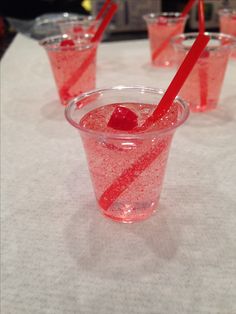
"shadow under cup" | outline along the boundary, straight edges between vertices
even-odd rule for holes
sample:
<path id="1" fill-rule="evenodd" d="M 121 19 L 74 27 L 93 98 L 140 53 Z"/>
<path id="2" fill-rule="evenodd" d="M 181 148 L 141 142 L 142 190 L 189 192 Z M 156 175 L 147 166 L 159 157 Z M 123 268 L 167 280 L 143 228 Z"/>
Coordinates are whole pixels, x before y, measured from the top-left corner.
<path id="1" fill-rule="evenodd" d="M 204 33 L 210 37 L 210 40 L 208 44 L 197 61 L 182 88 L 179 94 L 182 97 L 189 103 L 191 111 L 196 112 L 202 112 L 214 109 L 217 107 L 223 83 L 229 57 L 232 50 L 236 43 L 235 38 L 229 35 L 218 33 Z M 172 39 L 172 43 L 176 52 L 178 65 L 180 65 L 191 48 L 193 43 L 198 35 L 198 33 L 188 33 L 186 34 L 182 34 Z"/>
<path id="2" fill-rule="evenodd" d="M 66 105 L 69 100 L 85 92 L 95 88 L 96 80 L 96 58 L 98 42 L 92 42 L 93 35 L 84 33 L 74 37 L 69 36 L 66 34 L 46 38 L 39 42 L 45 49 L 47 53 L 51 66 L 60 99 L 62 104 Z"/>
<path id="3" fill-rule="evenodd" d="M 90 173 L 97 202 L 101 212 L 107 217 L 119 222 L 129 223 L 146 219 L 157 209 L 159 201 L 171 141 L 176 128 L 182 124 L 188 117 L 189 109 L 185 102 L 179 98 L 176 99 L 168 113 L 159 121 L 144 132 L 132 131 L 121 131 L 108 127 L 107 124 L 113 112 L 118 105 L 128 108 L 136 113 L 141 124 L 149 117 L 164 94 L 163 90 L 141 87 L 127 87 L 123 86 L 89 92 L 71 101 L 66 108 L 65 114 L 68 122 L 78 130 L 82 139 L 87 158 Z"/>

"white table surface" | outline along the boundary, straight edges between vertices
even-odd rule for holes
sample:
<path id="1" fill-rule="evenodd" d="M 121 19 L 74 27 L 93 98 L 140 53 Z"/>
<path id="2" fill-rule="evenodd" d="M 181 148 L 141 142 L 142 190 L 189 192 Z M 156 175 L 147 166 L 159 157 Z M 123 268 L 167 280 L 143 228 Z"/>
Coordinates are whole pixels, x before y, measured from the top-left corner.
<path id="1" fill-rule="evenodd" d="M 48 313 L 53 314 L 84 313 L 104 314 L 117 313 L 151 314 L 202 313 L 235 314 L 236 310 L 236 164 L 236 62 L 229 62 L 218 110 L 206 114 L 192 114 L 184 126 L 177 130 L 173 141 L 158 214 L 143 222 L 130 225 L 115 223 L 105 218 L 97 211 L 83 150 L 78 133 L 64 120 L 64 109 L 60 105 L 46 54 L 37 42 L 18 34 L 1 61 L 1 98 L 2 142 L 1 146 L 2 174 L 1 198 L 2 242 L 2 314 L 35 314 Z M 149 64 L 149 49 L 147 40 L 133 41 L 101 44 L 99 48 L 97 87 L 137 84 L 158 87 L 167 87 L 175 71 L 153 69 Z"/>

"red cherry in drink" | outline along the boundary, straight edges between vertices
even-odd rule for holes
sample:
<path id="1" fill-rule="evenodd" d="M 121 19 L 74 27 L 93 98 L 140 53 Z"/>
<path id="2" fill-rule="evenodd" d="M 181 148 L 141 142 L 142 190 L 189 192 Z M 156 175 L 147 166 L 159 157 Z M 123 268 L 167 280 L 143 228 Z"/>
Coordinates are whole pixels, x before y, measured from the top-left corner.
<path id="1" fill-rule="evenodd" d="M 158 18 L 157 24 L 160 25 L 166 25 L 167 23 L 167 18 L 166 17 L 162 17 L 162 16 Z"/>
<path id="2" fill-rule="evenodd" d="M 208 58 L 210 56 L 210 52 L 206 50 L 204 50 L 200 56 L 200 58 Z"/>
<path id="3" fill-rule="evenodd" d="M 76 26 L 73 28 L 73 32 L 76 33 L 83 32 L 83 28 L 80 26 Z"/>
<path id="4" fill-rule="evenodd" d="M 128 131 L 133 129 L 138 126 L 138 117 L 133 111 L 128 108 L 121 106 L 117 106 L 113 112 L 108 123 L 108 127 L 119 130 L 123 130 Z"/>
<path id="5" fill-rule="evenodd" d="M 62 40 L 60 43 L 60 46 L 63 47 L 74 46 L 75 44 L 73 40 L 71 39 L 64 39 L 66 40 Z"/>

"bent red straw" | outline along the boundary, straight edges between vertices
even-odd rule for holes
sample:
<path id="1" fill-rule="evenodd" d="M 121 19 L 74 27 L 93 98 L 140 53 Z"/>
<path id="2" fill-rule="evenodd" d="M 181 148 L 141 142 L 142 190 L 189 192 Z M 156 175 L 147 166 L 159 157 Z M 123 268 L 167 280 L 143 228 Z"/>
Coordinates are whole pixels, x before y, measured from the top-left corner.
<path id="1" fill-rule="evenodd" d="M 71 77 L 67 80 L 62 88 L 61 87 L 60 93 L 65 94 L 67 94 L 69 90 L 77 81 L 83 74 L 90 64 L 93 59 L 96 52 L 92 51 L 90 55 L 89 55 L 87 59 L 85 59 L 78 69 L 76 69 L 74 73 L 72 73 Z M 105 30 L 118 8 L 117 4 L 113 3 L 111 6 L 104 17 L 99 27 L 94 36 L 91 40 L 92 44 L 100 40 Z"/>
<path id="2" fill-rule="evenodd" d="M 209 41 L 209 37 L 203 34 L 199 34 L 193 45 L 188 53 L 169 86 L 167 90 L 163 96 L 156 109 L 150 117 L 146 121 L 141 127 L 141 130 L 144 130 L 152 125 L 156 121 L 166 114 L 170 108 L 174 100 L 178 93 L 191 71 L 196 62 Z M 152 163 L 163 150 L 165 147 L 165 143 L 163 142 L 156 147 L 144 154 L 118 177 L 114 181 L 105 191 L 101 196 L 99 200 L 99 204 L 104 210 L 108 210 L 109 208 L 122 192 L 124 192 L 135 179 L 148 167 L 152 164 Z"/>
<path id="3" fill-rule="evenodd" d="M 203 108 L 207 105 L 208 91 L 208 75 L 207 71 L 205 67 L 201 67 L 199 68 L 199 72 L 200 92 L 200 107 Z M 204 5 L 203 0 L 199 0 L 198 3 L 198 12 L 199 28 L 199 32 L 200 34 L 204 34 L 205 30 L 205 24 Z M 206 57 L 207 59 L 207 55 L 206 53 Z"/>
<path id="4" fill-rule="evenodd" d="M 205 31 L 205 20 L 204 9 L 204 5 L 203 0 L 199 0 L 198 3 L 198 11 L 199 27 L 199 33 L 204 33 Z"/>
<path id="5" fill-rule="evenodd" d="M 106 0 L 103 5 L 101 9 L 98 13 L 96 17 L 96 20 L 99 20 L 103 15 L 107 8 L 111 2 L 111 0 Z"/>
<path id="6" fill-rule="evenodd" d="M 151 126 L 154 122 L 162 118 L 168 111 L 173 102 L 191 71 L 197 60 L 206 46 L 210 38 L 203 34 L 199 34 L 193 45 L 184 60 L 170 84 L 164 95 L 160 101 L 157 107 L 153 113 L 144 123 L 139 129 L 144 130 Z"/>
<path id="7" fill-rule="evenodd" d="M 92 42 L 95 42 L 100 40 L 106 28 L 110 22 L 113 16 L 117 10 L 118 9 L 118 5 L 114 3 L 113 3 L 108 10 L 101 23 L 93 38 L 92 37 Z"/>
<path id="8" fill-rule="evenodd" d="M 155 60 L 160 54 L 168 45 L 172 37 L 173 37 L 178 34 L 179 30 L 178 31 L 179 25 L 179 23 L 176 27 L 176 28 L 163 42 L 153 53 L 152 56 L 152 60 L 155 61 Z M 196 0 L 189 0 L 189 1 L 182 12 L 180 16 L 181 17 L 185 17 L 190 11 L 192 7 Z"/>
<path id="9" fill-rule="evenodd" d="M 98 13 L 95 19 L 95 21 L 99 21 L 99 19 L 101 19 L 105 12 L 111 2 L 111 0 L 106 0 Z M 90 32 L 92 33 L 94 29 L 94 25 L 93 25 L 89 28 L 88 32 L 90 33 Z"/>

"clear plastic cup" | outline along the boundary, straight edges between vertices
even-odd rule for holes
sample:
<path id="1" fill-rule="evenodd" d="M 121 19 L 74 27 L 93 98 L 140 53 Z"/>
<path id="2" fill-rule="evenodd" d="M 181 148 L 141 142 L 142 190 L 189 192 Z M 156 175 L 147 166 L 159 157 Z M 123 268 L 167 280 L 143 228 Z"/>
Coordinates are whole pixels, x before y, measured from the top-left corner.
<path id="1" fill-rule="evenodd" d="M 100 22 L 100 20 L 96 20 L 96 18 L 92 16 L 81 16 L 76 19 L 77 20 L 69 21 L 61 21 L 59 24 L 60 29 L 62 34 L 67 34 L 70 36 L 75 37 L 79 36 L 84 33 L 90 34 L 94 35 L 96 32 L 99 26 Z"/>
<path id="2" fill-rule="evenodd" d="M 188 16 L 184 17 L 181 17 L 181 14 L 177 12 L 165 12 L 161 13 L 152 13 L 144 15 L 143 17 L 147 24 L 148 33 L 150 46 L 151 60 L 153 65 L 159 67 L 168 67 L 175 66 L 176 62 L 174 50 L 171 44 L 171 38 L 179 34 L 183 33 L 184 29 Z M 161 49 L 161 51 L 158 50 Z"/>
<path id="3" fill-rule="evenodd" d="M 87 157 L 88 165 L 95 194 L 100 211 L 107 217 L 115 221 L 127 223 L 144 220 L 154 213 L 158 207 L 170 146 L 174 132 L 187 119 L 189 111 L 187 104 L 181 99 L 177 98 L 166 116 L 149 129 L 143 132 L 114 130 L 106 125 L 117 105 L 129 108 L 138 115 L 140 124 L 142 124 L 155 108 L 163 95 L 164 90 L 141 87 L 129 87 L 119 86 L 113 88 L 91 91 L 71 101 L 66 108 L 65 113 L 67 121 L 78 130 L 82 139 Z"/>
<path id="4" fill-rule="evenodd" d="M 220 32 L 223 33 L 231 35 L 236 37 L 236 10 L 232 9 L 223 9 L 218 11 L 219 15 L 220 25 Z M 236 48 L 232 50 L 231 56 L 236 59 Z"/>
<path id="5" fill-rule="evenodd" d="M 46 50 L 49 59 L 61 102 L 65 106 L 69 100 L 87 91 L 95 88 L 96 80 L 96 55 L 98 42 L 91 42 L 92 34 L 81 34 L 75 38 L 64 34 L 64 35 L 45 38 L 40 43 Z M 68 45 L 63 43 L 67 41 Z"/>
<path id="6" fill-rule="evenodd" d="M 235 44 L 235 39 L 229 35 L 218 33 L 205 33 L 211 38 L 207 46 L 204 50 L 183 86 L 179 94 L 182 97 L 189 103 L 191 111 L 196 112 L 202 112 L 214 109 L 217 107 L 223 83 L 229 56 Z M 171 40 L 176 51 L 178 63 L 180 65 L 190 49 L 198 34 L 199 33 L 188 33 L 177 36 Z"/>

